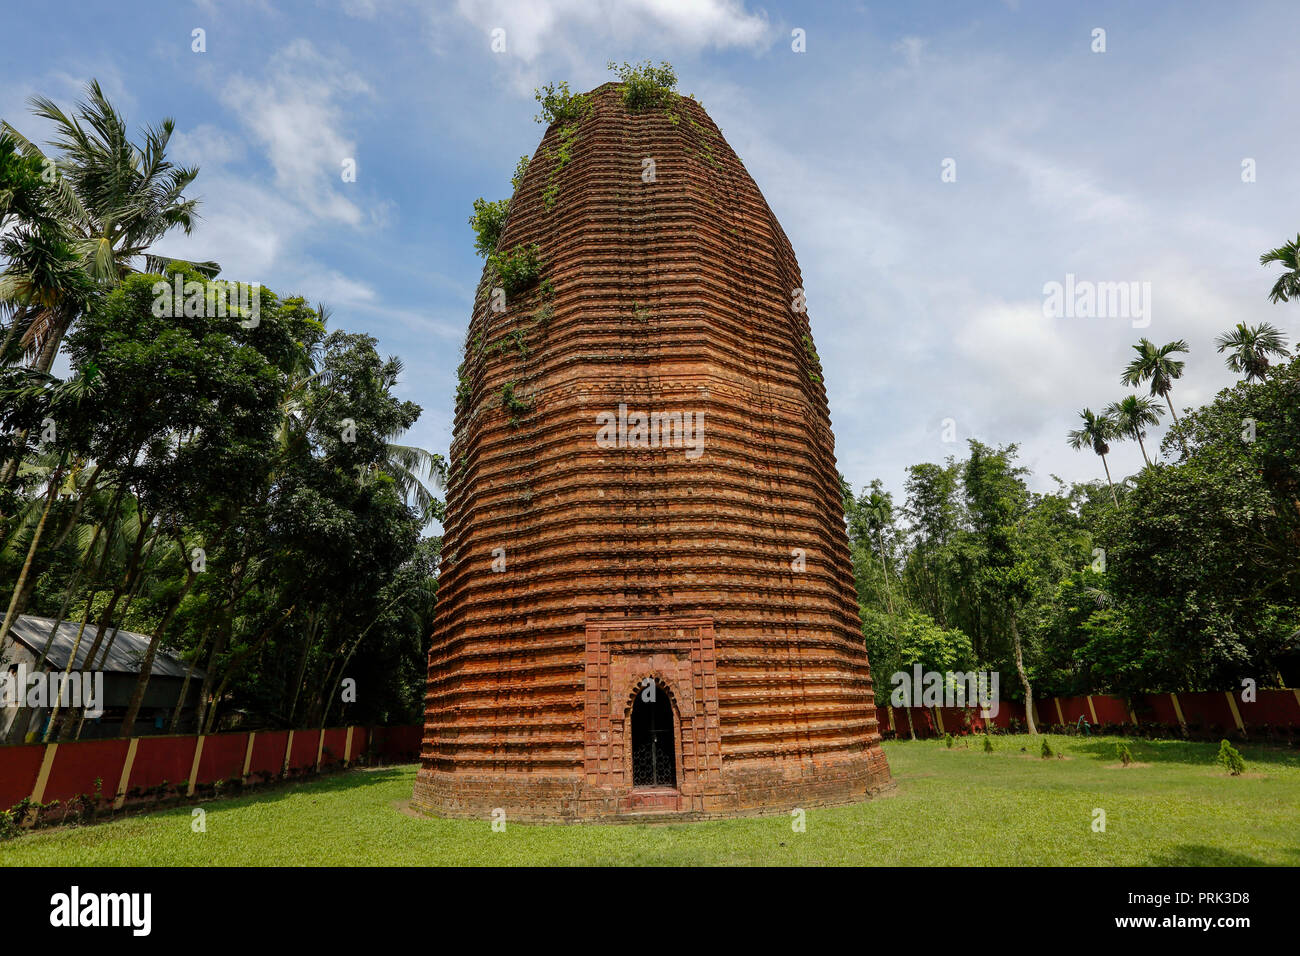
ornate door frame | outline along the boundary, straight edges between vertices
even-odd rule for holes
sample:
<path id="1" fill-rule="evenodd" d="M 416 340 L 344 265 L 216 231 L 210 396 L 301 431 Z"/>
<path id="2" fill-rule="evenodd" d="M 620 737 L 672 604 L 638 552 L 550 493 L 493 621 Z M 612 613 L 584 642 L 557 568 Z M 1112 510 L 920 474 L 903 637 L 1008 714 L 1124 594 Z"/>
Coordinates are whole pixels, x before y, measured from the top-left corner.
<path id="1" fill-rule="evenodd" d="M 586 621 L 584 717 L 584 773 L 587 786 L 632 791 L 630 711 L 633 691 L 641 688 L 648 676 L 669 689 L 675 715 L 677 754 L 677 789 L 684 794 L 696 793 L 701 786 L 716 779 L 721 770 L 720 725 L 712 619 L 699 617 L 590 619 Z"/>

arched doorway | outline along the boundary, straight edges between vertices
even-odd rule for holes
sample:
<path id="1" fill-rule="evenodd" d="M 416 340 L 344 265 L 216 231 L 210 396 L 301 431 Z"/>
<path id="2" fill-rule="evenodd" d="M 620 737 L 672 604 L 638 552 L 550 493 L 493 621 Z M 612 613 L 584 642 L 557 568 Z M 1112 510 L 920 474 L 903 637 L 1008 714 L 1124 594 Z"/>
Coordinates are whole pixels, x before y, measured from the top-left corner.
<path id="1" fill-rule="evenodd" d="M 674 716 L 672 704 L 667 692 L 660 683 L 647 681 L 636 694 L 632 706 L 631 719 L 633 787 L 676 787 L 676 765 Z"/>

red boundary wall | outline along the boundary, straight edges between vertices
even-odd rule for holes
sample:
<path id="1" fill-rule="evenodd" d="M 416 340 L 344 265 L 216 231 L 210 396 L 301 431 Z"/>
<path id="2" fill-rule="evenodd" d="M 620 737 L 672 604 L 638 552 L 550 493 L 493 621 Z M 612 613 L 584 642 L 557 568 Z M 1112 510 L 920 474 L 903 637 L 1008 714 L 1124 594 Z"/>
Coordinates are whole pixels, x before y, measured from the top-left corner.
<path id="1" fill-rule="evenodd" d="M 155 793 L 174 792 L 184 783 L 191 794 L 195 788 L 233 779 L 249 783 L 310 771 L 320 767 L 337 767 L 369 755 L 388 761 L 414 760 L 418 755 L 422 730 L 420 726 L 385 728 L 334 728 L 292 731 L 272 731 L 189 736 L 161 736 L 8 746 L 0 746 L 0 810 L 6 810 L 26 798 L 44 804 L 97 794 L 118 805 Z"/>
<path id="2" fill-rule="evenodd" d="M 1140 733 L 1142 728 L 1185 729 L 1191 734 L 1227 734 L 1282 729 L 1300 733 L 1300 690 L 1257 690 L 1255 701 L 1247 702 L 1226 692 L 1164 693 L 1139 695 L 1131 701 L 1110 695 L 1098 695 L 1039 699 L 1035 705 L 1037 727 L 1042 729 L 1077 725 L 1080 719 L 1095 727 L 1128 727 Z M 1002 701 L 997 714 L 985 720 L 976 708 L 938 707 L 892 707 L 886 699 L 878 700 L 878 717 L 882 733 L 891 732 L 899 738 L 909 738 L 908 711 L 917 737 L 934 737 L 949 733 L 958 735 L 990 729 L 1005 731 L 1015 728 L 1024 731 L 1026 722 L 1023 702 Z"/>
<path id="3" fill-rule="evenodd" d="M 0 747 L 0 809 L 8 809 L 26 797 L 44 804 L 99 792 L 107 800 L 133 798 L 186 783 L 195 788 L 233 779 L 249 783 L 314 770 L 319 766 L 337 766 L 368 754 L 392 762 L 418 759 L 423 727 L 351 727 L 352 740 L 348 747 L 348 728 L 292 731 L 270 731 L 194 736 L 160 736 Z M 1300 690 L 1261 690 L 1250 703 L 1223 692 L 1146 694 L 1129 701 L 1109 695 L 1039 699 L 1035 705 L 1039 728 L 1076 725 L 1080 718 L 1093 726 L 1172 729 L 1186 727 L 1190 733 L 1234 734 L 1284 728 L 1300 732 Z M 906 712 L 910 710 L 917 738 L 993 730 L 1025 729 L 1025 716 L 1022 702 L 1003 701 L 997 714 L 986 721 L 976 708 L 890 707 L 885 700 L 878 707 L 881 731 L 905 739 L 910 736 Z M 194 757 L 201 738 L 202 744 L 196 771 Z"/>

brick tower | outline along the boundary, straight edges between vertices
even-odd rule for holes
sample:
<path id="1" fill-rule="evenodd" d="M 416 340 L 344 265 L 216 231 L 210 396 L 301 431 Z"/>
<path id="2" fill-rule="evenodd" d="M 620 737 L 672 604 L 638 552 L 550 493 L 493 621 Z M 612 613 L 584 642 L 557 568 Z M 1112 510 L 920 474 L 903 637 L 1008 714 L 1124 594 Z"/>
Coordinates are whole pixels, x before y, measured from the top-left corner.
<path id="1" fill-rule="evenodd" d="M 504 279 L 489 265 L 471 317 L 458 393 L 437 619 L 429 661 L 425 733 L 413 804 L 436 815 L 486 816 L 499 807 L 509 819 L 608 819 L 660 814 L 692 818 L 856 801 L 889 784 L 859 623 L 826 395 L 802 300 L 800 271 L 791 246 L 756 185 L 700 104 L 674 95 L 674 105 L 631 112 L 617 83 L 594 89 L 582 118 L 551 124 L 516 191 L 497 249 L 502 254 L 537 246 L 541 281 Z"/>

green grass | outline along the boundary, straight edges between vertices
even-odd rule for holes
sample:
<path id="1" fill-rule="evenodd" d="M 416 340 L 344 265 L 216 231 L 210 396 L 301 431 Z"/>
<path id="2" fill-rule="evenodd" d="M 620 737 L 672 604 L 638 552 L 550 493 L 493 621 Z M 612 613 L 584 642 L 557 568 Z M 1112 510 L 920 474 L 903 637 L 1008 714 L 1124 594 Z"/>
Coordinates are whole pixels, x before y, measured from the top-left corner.
<path id="1" fill-rule="evenodd" d="M 1231 779 L 1214 762 L 1217 744 L 1129 740 L 1137 766 L 1119 770 L 1114 738 L 1050 737 L 1052 749 L 1066 759 L 1040 759 L 1041 742 L 1022 736 L 994 738 L 997 752 L 984 754 L 982 737 L 966 738 L 949 751 L 941 741 L 890 742 L 885 749 L 898 786 L 896 794 L 848 807 L 807 810 L 806 832 L 794 833 L 787 815 L 675 825 L 509 826 L 496 834 L 488 822 L 410 817 L 396 807 L 411 796 L 415 766 L 352 772 L 260 794 L 205 803 L 207 833 L 192 833 L 190 806 L 79 828 L 32 833 L 0 845 L 0 865 L 512 865 L 517 864 L 1070 865 L 1300 865 L 1300 753 L 1241 744 L 1247 775 Z M 1094 807 L 1106 810 L 1106 833 L 1092 832 Z"/>

